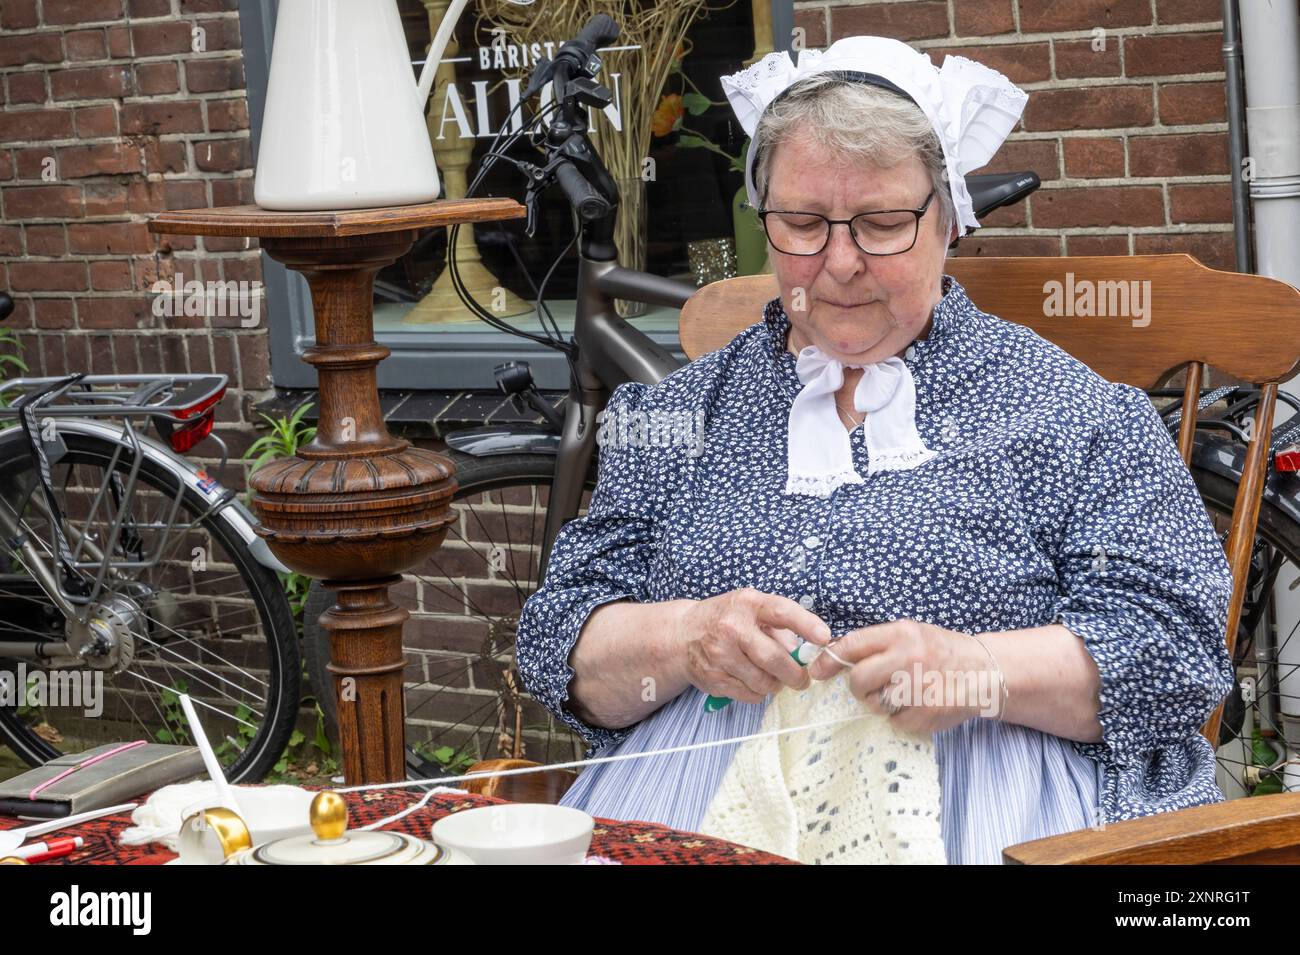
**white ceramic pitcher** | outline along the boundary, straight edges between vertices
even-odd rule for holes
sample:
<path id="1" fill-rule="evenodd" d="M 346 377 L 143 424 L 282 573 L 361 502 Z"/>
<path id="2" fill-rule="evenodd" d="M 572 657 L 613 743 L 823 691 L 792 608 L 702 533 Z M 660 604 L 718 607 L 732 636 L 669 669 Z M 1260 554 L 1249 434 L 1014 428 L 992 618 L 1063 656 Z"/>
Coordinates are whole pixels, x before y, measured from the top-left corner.
<path id="1" fill-rule="evenodd" d="M 423 113 L 438 65 L 459 16 L 468 0 L 453 0 L 435 35 L 418 83 L 414 79 L 396 0 L 280 0 L 255 177 L 255 203 L 264 209 L 287 211 L 328 210 L 412 204 L 436 199 L 441 188 Z"/>

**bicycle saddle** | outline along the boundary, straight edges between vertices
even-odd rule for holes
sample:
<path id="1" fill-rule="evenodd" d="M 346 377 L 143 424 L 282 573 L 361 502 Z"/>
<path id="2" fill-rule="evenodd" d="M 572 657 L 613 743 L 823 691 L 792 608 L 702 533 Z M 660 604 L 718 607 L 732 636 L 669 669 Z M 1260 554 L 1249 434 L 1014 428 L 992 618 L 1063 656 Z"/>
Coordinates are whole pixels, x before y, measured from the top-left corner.
<path id="1" fill-rule="evenodd" d="M 1037 174 L 1031 171 L 976 175 L 966 176 L 965 180 L 972 202 L 976 217 L 981 220 L 990 212 L 1000 207 L 1021 201 L 1041 185 L 1041 180 Z"/>

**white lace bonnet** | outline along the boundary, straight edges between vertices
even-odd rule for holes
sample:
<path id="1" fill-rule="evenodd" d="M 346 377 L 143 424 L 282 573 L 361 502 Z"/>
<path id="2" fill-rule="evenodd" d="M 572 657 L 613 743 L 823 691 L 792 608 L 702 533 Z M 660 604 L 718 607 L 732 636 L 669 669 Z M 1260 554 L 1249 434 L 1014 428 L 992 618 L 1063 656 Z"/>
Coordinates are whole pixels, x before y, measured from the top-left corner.
<path id="1" fill-rule="evenodd" d="M 721 78 L 722 87 L 745 132 L 752 138 L 764 110 L 793 83 L 816 73 L 831 71 L 906 94 L 922 109 L 936 131 L 943 150 L 948 179 L 959 226 L 979 229 L 963 176 L 987 164 L 1018 121 L 1029 97 L 1000 73 L 965 57 L 947 55 L 941 68 L 936 69 L 928 56 L 897 40 L 871 35 L 842 38 L 823 51 L 808 48 L 799 52 L 797 66 L 786 51 L 771 53 L 745 70 Z M 760 144 L 752 142 L 747 157 L 745 180 L 750 206 L 760 206 L 753 171 Z"/>

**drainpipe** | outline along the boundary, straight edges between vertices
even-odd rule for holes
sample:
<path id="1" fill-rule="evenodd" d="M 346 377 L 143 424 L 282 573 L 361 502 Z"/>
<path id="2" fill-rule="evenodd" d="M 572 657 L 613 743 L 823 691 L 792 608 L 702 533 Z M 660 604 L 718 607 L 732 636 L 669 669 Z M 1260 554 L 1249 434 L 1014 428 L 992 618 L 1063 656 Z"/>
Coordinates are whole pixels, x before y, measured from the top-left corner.
<path id="1" fill-rule="evenodd" d="M 1245 0 L 1240 5 L 1241 44 L 1244 53 L 1247 133 L 1253 174 L 1249 184 L 1255 227 L 1256 272 L 1300 286 L 1300 15 L 1295 0 Z"/>
<path id="2" fill-rule="evenodd" d="M 1243 163 L 1245 156 L 1245 126 L 1241 47 L 1237 18 L 1237 0 L 1223 0 L 1223 52 L 1226 82 L 1226 98 L 1232 197 L 1232 208 L 1237 271 L 1250 274 L 1254 269 L 1249 218 L 1248 183 L 1242 175 Z"/>
<path id="3" fill-rule="evenodd" d="M 1255 272 L 1278 279 L 1300 288 L 1300 15 L 1295 0 L 1242 0 L 1239 10 L 1244 68 L 1247 131 L 1252 172 L 1249 186 L 1255 229 Z M 1260 730 L 1280 729 L 1290 746 L 1283 782 L 1289 792 L 1300 788 L 1300 658 L 1300 634 L 1295 630 L 1300 619 L 1300 590 L 1290 590 L 1294 583 L 1289 572 L 1280 576 L 1274 588 L 1276 629 L 1263 635 L 1265 646 L 1273 644 L 1279 673 L 1261 675 L 1264 681 L 1278 680 L 1280 708 L 1271 727 L 1266 723 Z M 1292 394 L 1300 393 L 1300 383 L 1294 379 L 1283 387 Z M 1266 719 L 1269 708 L 1260 708 Z"/>

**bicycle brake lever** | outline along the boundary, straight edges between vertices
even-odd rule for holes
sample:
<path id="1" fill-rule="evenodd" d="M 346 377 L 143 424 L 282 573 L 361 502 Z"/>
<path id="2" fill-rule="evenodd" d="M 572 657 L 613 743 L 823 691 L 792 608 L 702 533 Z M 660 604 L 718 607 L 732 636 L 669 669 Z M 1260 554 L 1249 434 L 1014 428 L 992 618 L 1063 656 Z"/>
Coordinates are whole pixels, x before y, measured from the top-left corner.
<path id="1" fill-rule="evenodd" d="M 540 191 L 530 186 L 527 192 L 526 199 L 526 208 L 527 212 L 525 228 L 525 234 L 530 238 L 534 237 L 537 215 L 537 203 Z"/>

